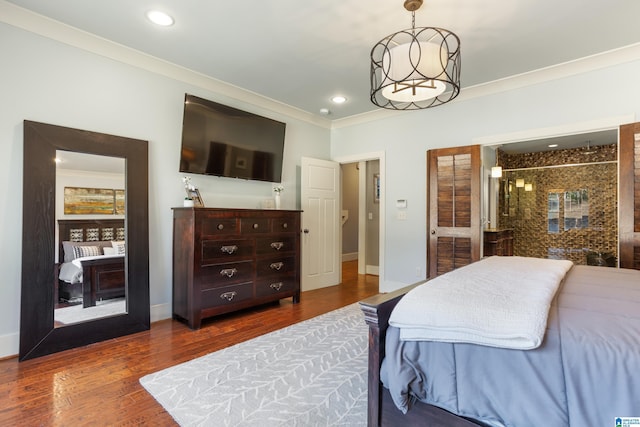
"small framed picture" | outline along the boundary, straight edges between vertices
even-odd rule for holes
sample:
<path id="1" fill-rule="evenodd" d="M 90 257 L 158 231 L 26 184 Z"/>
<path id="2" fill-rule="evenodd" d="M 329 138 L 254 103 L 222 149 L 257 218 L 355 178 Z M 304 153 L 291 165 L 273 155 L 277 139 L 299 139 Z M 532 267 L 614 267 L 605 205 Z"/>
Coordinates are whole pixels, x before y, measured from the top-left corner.
<path id="1" fill-rule="evenodd" d="M 186 192 L 187 192 L 187 196 L 192 200 L 193 200 L 194 207 L 204 207 L 204 204 L 201 196 L 198 189 L 187 189 Z"/>

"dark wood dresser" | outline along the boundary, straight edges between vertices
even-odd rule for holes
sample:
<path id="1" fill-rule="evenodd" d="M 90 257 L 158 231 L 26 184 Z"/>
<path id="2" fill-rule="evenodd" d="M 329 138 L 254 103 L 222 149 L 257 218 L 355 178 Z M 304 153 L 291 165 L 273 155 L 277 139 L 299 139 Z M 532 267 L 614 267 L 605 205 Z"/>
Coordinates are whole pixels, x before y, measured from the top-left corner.
<path id="1" fill-rule="evenodd" d="M 504 256 L 513 256 L 513 229 L 484 229 L 484 234 L 483 257 L 495 255 Z"/>
<path id="2" fill-rule="evenodd" d="M 201 319 L 293 296 L 293 303 L 300 302 L 300 211 L 243 209 L 199 208 L 173 208 L 173 317 L 187 322 L 190 328 L 197 329 L 201 326 Z"/>

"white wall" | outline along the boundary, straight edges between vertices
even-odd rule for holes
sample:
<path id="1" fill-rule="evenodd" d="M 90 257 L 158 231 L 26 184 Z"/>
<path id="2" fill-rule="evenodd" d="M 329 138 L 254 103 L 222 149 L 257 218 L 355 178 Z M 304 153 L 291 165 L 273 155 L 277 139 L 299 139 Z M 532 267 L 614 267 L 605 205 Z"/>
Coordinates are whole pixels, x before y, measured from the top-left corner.
<path id="1" fill-rule="evenodd" d="M 342 158 L 373 151 L 384 151 L 386 156 L 385 206 L 386 214 L 384 277 L 380 277 L 381 291 L 389 291 L 424 279 L 426 267 L 426 151 L 430 149 L 504 140 L 516 139 L 520 136 L 552 134 L 570 129 L 591 130 L 602 122 L 616 122 L 617 117 L 635 121 L 640 115 L 640 55 L 630 61 L 607 67 L 523 86 L 519 88 L 487 95 L 457 99 L 449 104 L 426 110 L 382 115 L 376 121 L 341 124 L 331 131 L 332 158 Z M 394 202 L 398 199 L 408 199 L 407 220 L 397 220 Z"/>
<path id="2" fill-rule="evenodd" d="M 241 101 L 230 96 L 210 89 L 220 84 L 189 73 L 166 66 L 156 73 L 148 71 L 150 60 L 143 57 L 139 62 L 145 66 L 133 66 L 0 22 L 0 170 L 0 238 L 5 244 L 0 261 L 2 280 L 0 287 L 0 357 L 17 354 L 20 311 L 21 242 L 22 230 L 22 149 L 23 137 L 22 124 L 25 119 L 149 141 L 150 265 L 150 296 L 152 307 L 152 321 L 171 316 L 171 285 L 172 207 L 181 205 L 185 195 L 181 176 L 178 171 L 184 93 L 189 93 L 269 117 L 287 123 L 283 177 L 283 208 L 298 208 L 300 158 L 304 156 L 328 159 L 330 151 L 328 126 L 323 126 L 300 118 L 300 114 L 292 112 L 272 101 L 240 96 Z M 272 198 L 272 185 L 268 183 L 192 175 L 193 182 L 200 190 L 206 205 L 212 207 L 241 207 L 258 208 L 263 199 Z M 122 55 L 137 59 L 136 52 L 126 52 Z M 113 48 L 111 58 L 119 55 L 118 49 Z M 91 40 L 101 46 L 105 41 Z M 171 78 L 172 73 L 181 78 Z"/>

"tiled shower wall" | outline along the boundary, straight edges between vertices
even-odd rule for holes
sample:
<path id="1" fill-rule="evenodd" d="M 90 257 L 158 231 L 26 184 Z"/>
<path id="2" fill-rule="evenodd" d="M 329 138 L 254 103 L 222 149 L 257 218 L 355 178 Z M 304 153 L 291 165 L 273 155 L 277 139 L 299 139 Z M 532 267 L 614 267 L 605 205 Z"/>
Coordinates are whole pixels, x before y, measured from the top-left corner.
<path id="1" fill-rule="evenodd" d="M 617 144 L 592 148 L 593 154 L 584 154 L 584 149 L 560 150 L 547 152 L 507 155 L 499 151 L 499 162 L 505 171 L 501 180 L 498 213 L 499 228 L 512 228 L 514 232 L 514 255 L 548 258 L 570 259 L 577 264 L 587 264 L 587 253 L 598 252 L 617 258 L 618 233 L 617 216 Z M 558 232 L 549 232 L 549 193 L 561 193 L 587 189 L 589 209 L 584 211 L 588 218 L 588 227 L 564 230 L 564 198 L 560 196 Z M 516 179 L 523 179 L 525 183 L 531 184 L 531 191 L 516 187 Z"/>

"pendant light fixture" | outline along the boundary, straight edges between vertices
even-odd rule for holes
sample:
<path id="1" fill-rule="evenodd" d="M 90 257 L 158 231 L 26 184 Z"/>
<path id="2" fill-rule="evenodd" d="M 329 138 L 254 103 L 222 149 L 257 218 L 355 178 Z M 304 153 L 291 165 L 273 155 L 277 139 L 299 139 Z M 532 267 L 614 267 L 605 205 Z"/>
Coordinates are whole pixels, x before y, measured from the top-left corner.
<path id="1" fill-rule="evenodd" d="M 412 14 L 412 25 L 410 29 L 401 30 L 382 39 L 371 49 L 371 101 L 379 107 L 397 110 L 412 110 L 429 108 L 443 104 L 455 98 L 460 93 L 460 41 L 456 34 L 442 28 L 430 27 L 415 27 L 415 11 L 421 7 L 423 0 L 406 0 L 403 7 Z"/>

